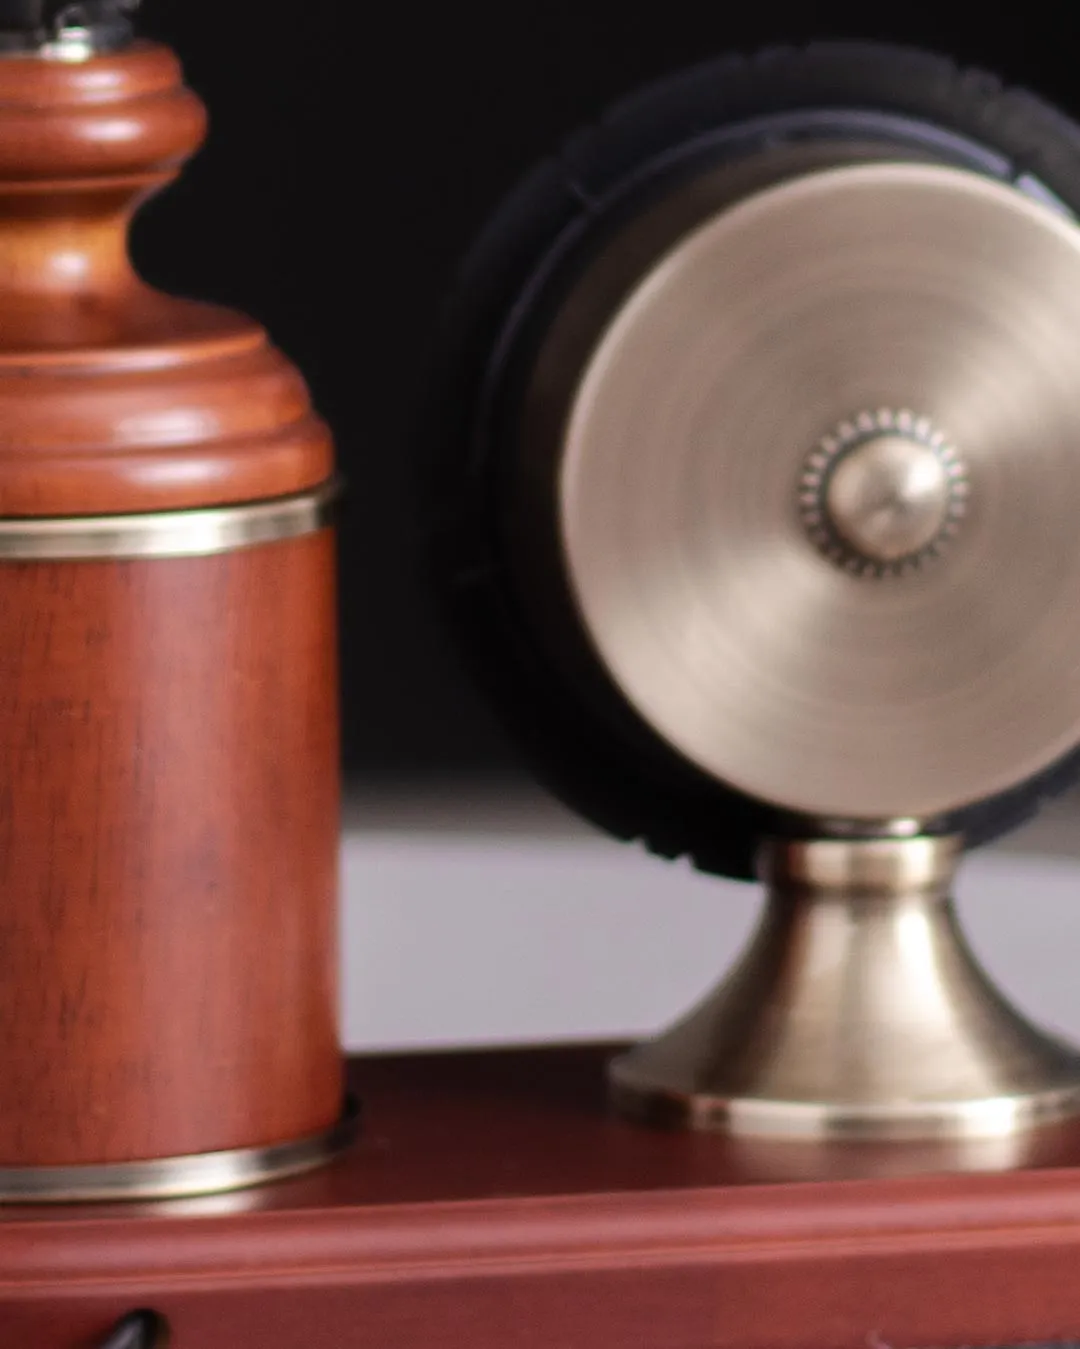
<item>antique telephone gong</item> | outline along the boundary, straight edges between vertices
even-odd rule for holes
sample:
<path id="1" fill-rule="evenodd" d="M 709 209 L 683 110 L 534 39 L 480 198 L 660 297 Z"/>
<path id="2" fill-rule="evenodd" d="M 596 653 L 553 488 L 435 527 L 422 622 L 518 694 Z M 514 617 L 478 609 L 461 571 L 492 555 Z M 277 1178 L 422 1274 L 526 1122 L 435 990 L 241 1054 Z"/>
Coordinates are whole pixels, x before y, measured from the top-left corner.
<path id="1" fill-rule="evenodd" d="M 718 991 L 668 1033 L 612 1063 L 612 1098 L 631 1117 L 751 1135 L 901 1139 L 1003 1137 L 1080 1109 L 1080 1058 L 1011 1009 L 980 969 L 958 929 L 949 889 L 962 851 L 1006 833 L 1074 778 L 1080 741 L 1080 194 L 1080 131 L 1046 104 L 930 55 L 880 46 L 830 45 L 708 64 L 628 100 L 532 175 L 503 206 L 466 264 L 444 326 L 431 479 L 435 570 L 452 624 L 475 672 L 544 780 L 573 807 L 614 834 L 719 875 L 764 880 L 769 894 L 758 935 Z"/>

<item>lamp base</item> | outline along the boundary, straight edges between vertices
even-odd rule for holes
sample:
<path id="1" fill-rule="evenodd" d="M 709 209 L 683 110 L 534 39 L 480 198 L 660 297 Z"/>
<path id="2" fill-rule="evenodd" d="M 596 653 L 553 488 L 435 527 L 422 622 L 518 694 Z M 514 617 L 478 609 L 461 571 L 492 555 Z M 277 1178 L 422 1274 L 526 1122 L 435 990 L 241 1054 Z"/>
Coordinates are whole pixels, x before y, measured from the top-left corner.
<path id="1" fill-rule="evenodd" d="M 748 1136 L 820 1140 L 1008 1140 L 1038 1125 L 1080 1113 L 1080 1052 L 1031 1026 L 1000 994 L 971 954 L 958 923 L 950 891 L 961 849 L 955 838 L 902 838 L 770 842 L 759 862 L 768 897 L 760 927 L 737 967 L 711 996 L 668 1032 L 612 1061 L 609 1072 L 613 1104 L 622 1115 L 652 1124 Z"/>

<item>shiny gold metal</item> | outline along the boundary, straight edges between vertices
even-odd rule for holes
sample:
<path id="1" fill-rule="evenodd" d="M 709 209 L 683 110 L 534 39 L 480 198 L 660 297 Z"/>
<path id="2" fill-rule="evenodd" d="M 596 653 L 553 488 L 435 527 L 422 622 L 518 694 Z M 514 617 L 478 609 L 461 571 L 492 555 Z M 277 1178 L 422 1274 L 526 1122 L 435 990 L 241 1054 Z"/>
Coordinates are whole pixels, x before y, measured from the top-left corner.
<path id="1" fill-rule="evenodd" d="M 820 1140 L 1001 1140 L 1080 1110 L 1080 1054 L 1035 1028 L 1004 1001 L 976 962 L 959 929 L 949 890 L 962 845 L 956 839 L 917 837 L 872 840 L 772 841 L 763 848 L 760 865 L 768 896 L 761 924 L 742 960 L 718 990 L 672 1030 L 615 1061 L 610 1070 L 616 1108 L 635 1119 L 744 1136 Z"/>
<path id="2" fill-rule="evenodd" d="M 524 595 L 536 596 L 537 623 L 558 625 L 557 577 L 589 649 L 643 720 L 698 769 L 756 799 L 804 815 L 859 821 L 934 817 L 1006 790 L 1036 774 L 1080 743 L 1080 626 L 1075 621 L 1080 565 L 1075 526 L 1080 514 L 1080 228 L 1049 205 L 975 173 L 928 163 L 855 163 L 800 174 L 721 204 L 655 254 L 663 208 L 591 269 L 540 354 L 528 404 L 517 547 Z M 819 502 L 831 534 L 861 566 L 837 566 L 809 536 L 801 496 L 808 455 L 841 424 L 884 408 L 933 427 L 929 439 L 913 429 L 868 442 L 827 485 Z M 881 461 L 919 510 L 882 530 L 859 502 Z M 543 494 L 530 486 L 548 456 L 562 557 L 543 553 Z M 923 451 L 937 434 L 963 460 L 963 494 Z M 950 546 L 931 565 L 899 566 L 879 585 L 864 578 L 936 549 L 945 532 Z M 550 643 L 558 655 L 572 643 L 557 631 Z M 681 200 L 683 226 L 701 205 Z"/>
<path id="3" fill-rule="evenodd" d="M 334 510 L 343 486 L 335 479 L 310 492 L 266 501 L 174 512 L 88 517 L 0 519 L 0 562 L 147 559 L 209 556 L 298 537 L 322 529 L 332 523 Z"/>
<path id="4" fill-rule="evenodd" d="M 859 557 L 882 563 L 894 563 L 920 553 L 939 537 L 948 514 L 948 480 L 945 467 L 935 454 L 913 440 L 895 435 L 881 435 L 865 442 L 839 461 L 825 488 L 824 507 L 833 527 Z"/>
<path id="5" fill-rule="evenodd" d="M 966 466 L 941 432 L 906 410 L 882 409 L 875 413 L 863 413 L 823 438 L 809 457 L 800 479 L 800 514 L 811 540 L 829 559 L 853 575 L 875 577 L 900 576 L 929 562 L 956 532 L 967 510 L 969 487 Z"/>
<path id="6" fill-rule="evenodd" d="M 21 1168 L 0 1167 L 0 1204 L 47 1204 L 128 1202 L 195 1198 L 238 1191 L 311 1171 L 333 1160 L 352 1145 L 358 1134 L 360 1114 L 358 1103 L 349 1099 L 340 1122 L 326 1132 L 302 1139 L 264 1147 L 116 1164 L 63 1167 Z"/>

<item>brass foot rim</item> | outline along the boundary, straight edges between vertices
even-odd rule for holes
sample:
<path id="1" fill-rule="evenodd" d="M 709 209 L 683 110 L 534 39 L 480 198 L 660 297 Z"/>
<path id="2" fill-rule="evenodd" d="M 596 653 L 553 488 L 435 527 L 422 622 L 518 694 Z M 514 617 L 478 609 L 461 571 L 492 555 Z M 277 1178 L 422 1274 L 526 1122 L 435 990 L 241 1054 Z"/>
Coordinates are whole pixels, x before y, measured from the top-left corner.
<path id="1" fill-rule="evenodd" d="M 338 1122 L 328 1130 L 305 1138 L 268 1146 L 124 1163 L 78 1166 L 0 1168 L 0 1204 L 65 1204 L 149 1201 L 188 1198 L 231 1192 L 302 1174 L 332 1161 L 354 1143 L 358 1135 L 361 1112 L 357 1099 L 350 1097 Z"/>
<path id="2" fill-rule="evenodd" d="M 630 1120 L 656 1127 L 718 1133 L 733 1137 L 815 1142 L 971 1142 L 1007 1138 L 1080 1115 L 1080 1060 L 1078 1056 L 1070 1074 L 1023 1093 L 967 1099 L 877 1103 L 786 1101 L 680 1090 L 623 1076 L 625 1059 L 616 1059 L 609 1068 L 610 1102 L 617 1113 Z"/>

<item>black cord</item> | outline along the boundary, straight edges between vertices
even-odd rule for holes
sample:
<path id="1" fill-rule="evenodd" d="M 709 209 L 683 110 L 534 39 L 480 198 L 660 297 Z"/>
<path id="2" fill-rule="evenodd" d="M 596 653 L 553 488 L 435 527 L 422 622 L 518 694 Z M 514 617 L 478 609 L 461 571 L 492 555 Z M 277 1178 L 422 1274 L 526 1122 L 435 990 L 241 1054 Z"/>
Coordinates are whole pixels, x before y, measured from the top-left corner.
<path id="1" fill-rule="evenodd" d="M 164 1349 L 166 1342 L 166 1329 L 164 1319 L 152 1311 L 136 1311 L 124 1317 L 103 1342 L 99 1349 Z"/>

